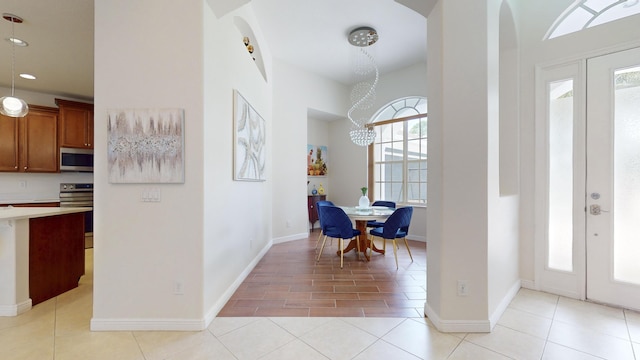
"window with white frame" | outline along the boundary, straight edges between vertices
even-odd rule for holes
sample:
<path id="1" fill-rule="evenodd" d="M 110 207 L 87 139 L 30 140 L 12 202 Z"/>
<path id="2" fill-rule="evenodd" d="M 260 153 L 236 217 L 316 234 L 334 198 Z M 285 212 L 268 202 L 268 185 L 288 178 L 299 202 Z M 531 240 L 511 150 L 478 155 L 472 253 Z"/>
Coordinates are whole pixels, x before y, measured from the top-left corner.
<path id="1" fill-rule="evenodd" d="M 544 39 L 552 39 L 564 35 L 580 31 L 584 29 L 610 22 L 633 15 L 640 13 L 640 0 L 577 0 L 568 7 L 553 24 L 546 35 Z"/>
<path id="2" fill-rule="evenodd" d="M 393 102 L 383 108 L 374 116 L 372 124 L 376 132 L 376 138 L 369 150 L 369 183 L 371 196 L 376 200 L 384 200 L 413 205 L 426 205 L 427 191 L 427 102 L 425 97 L 407 97 Z"/>

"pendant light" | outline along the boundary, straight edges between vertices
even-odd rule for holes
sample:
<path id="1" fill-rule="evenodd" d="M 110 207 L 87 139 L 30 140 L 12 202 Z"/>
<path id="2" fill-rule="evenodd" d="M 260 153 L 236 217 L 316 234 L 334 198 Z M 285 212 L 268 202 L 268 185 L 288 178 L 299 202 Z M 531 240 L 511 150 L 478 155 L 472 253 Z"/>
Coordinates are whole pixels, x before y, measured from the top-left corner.
<path id="1" fill-rule="evenodd" d="M 14 96 L 15 80 L 15 40 L 16 42 L 14 27 L 16 23 L 22 23 L 23 19 L 15 15 L 4 13 L 3 18 L 12 23 L 12 36 L 9 40 L 12 44 L 12 73 L 11 96 L 5 96 L 0 99 L 0 113 L 7 116 L 14 117 L 24 117 L 28 112 L 28 106 L 25 101 Z"/>
<path id="2" fill-rule="evenodd" d="M 348 119 L 352 122 L 352 128 L 349 134 L 353 143 L 360 146 L 367 146 L 374 142 L 377 133 L 368 125 L 369 119 L 367 119 L 365 110 L 369 109 L 373 105 L 375 98 L 376 88 L 379 78 L 379 71 L 375 60 L 372 54 L 366 48 L 376 43 L 379 38 L 377 31 L 370 27 L 359 27 L 350 32 L 348 38 L 348 42 L 352 45 L 357 48 L 354 72 L 360 76 L 359 81 L 353 88 L 351 94 L 352 105 L 347 114 Z M 368 78 L 373 74 L 373 79 Z"/>

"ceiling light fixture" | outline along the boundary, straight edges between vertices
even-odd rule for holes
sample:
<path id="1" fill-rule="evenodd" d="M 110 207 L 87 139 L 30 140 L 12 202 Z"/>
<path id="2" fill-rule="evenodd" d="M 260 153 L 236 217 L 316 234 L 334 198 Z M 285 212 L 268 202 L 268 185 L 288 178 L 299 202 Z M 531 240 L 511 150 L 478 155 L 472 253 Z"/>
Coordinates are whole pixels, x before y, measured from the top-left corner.
<path id="1" fill-rule="evenodd" d="M 14 117 L 23 117 L 27 114 L 29 109 L 27 104 L 24 100 L 14 97 L 15 85 L 15 49 L 16 41 L 14 30 L 15 23 L 22 23 L 23 19 L 15 15 L 4 13 L 3 18 L 12 23 L 12 35 L 11 39 L 12 47 L 12 73 L 11 96 L 5 96 L 0 99 L 0 113 L 7 116 Z"/>
<path id="2" fill-rule="evenodd" d="M 29 44 L 25 41 L 14 37 L 9 37 L 11 38 L 7 38 L 6 40 L 18 46 L 23 47 L 27 47 L 28 45 Z M 9 21 L 11 21 L 10 19 Z"/>
<path id="3" fill-rule="evenodd" d="M 368 114 L 361 114 L 362 111 L 368 109 L 373 105 L 375 98 L 375 89 L 379 79 L 379 72 L 374 57 L 366 48 L 376 43 L 379 37 L 375 29 L 368 27 L 359 27 L 350 32 L 348 39 L 349 43 L 356 48 L 356 57 L 354 65 L 354 71 L 360 78 L 351 91 L 351 101 L 352 105 L 347 114 L 349 119 L 353 125 L 350 133 L 350 137 L 353 143 L 360 146 L 369 146 L 375 139 L 376 133 L 368 124 L 371 118 Z M 371 73 L 373 73 L 373 79 L 369 78 Z"/>

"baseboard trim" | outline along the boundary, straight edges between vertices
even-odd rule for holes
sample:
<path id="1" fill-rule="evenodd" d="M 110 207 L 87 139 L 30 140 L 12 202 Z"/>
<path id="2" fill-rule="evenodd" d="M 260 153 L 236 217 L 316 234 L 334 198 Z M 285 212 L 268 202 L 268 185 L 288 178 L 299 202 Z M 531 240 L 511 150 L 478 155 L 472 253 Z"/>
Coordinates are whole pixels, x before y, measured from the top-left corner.
<path id="1" fill-rule="evenodd" d="M 12 305 L 0 305 L 0 317 L 9 317 L 16 316 L 28 311 L 32 308 L 32 301 L 29 297 L 29 299 L 22 302 L 18 304 Z"/>
<path id="2" fill-rule="evenodd" d="M 536 285 L 534 280 L 525 280 L 521 279 L 520 281 L 522 289 L 523 288 L 524 288 L 532 290 L 539 290 Z"/>
<path id="3" fill-rule="evenodd" d="M 266 254 L 273 245 L 274 241 L 269 241 L 261 250 L 252 261 L 245 269 L 227 289 L 214 305 L 207 312 L 204 320 L 205 324 L 204 328 L 207 328 L 240 286 L 259 262 Z"/>
<path id="4" fill-rule="evenodd" d="M 100 319 L 92 318 L 90 324 L 90 330 L 93 331 L 200 331 L 206 328 L 205 324 L 203 319 Z"/>
<path id="5" fill-rule="evenodd" d="M 409 234 L 407 237 L 408 240 L 412 240 L 426 243 L 426 237 L 424 236 L 418 236 Z"/>
<path id="6" fill-rule="evenodd" d="M 228 288 L 220 298 L 209 310 L 203 319 L 105 319 L 91 318 L 90 331 L 200 331 L 206 329 L 242 283 L 272 246 L 273 242 L 269 241 L 245 269 Z"/>
<path id="7" fill-rule="evenodd" d="M 295 234 L 282 237 L 276 238 L 272 240 L 273 244 L 277 244 L 292 241 L 304 239 L 308 238 L 310 235 L 310 233 L 297 233 L 299 234 Z"/>
<path id="8" fill-rule="evenodd" d="M 490 318 L 486 320 L 442 320 L 433 309 L 429 306 L 428 302 L 425 303 L 424 308 L 424 314 L 427 316 L 440 332 L 486 333 L 490 333 L 508 307 L 511 302 L 518 292 L 521 286 L 520 280 L 517 280 L 508 291 L 492 314 Z"/>
<path id="9" fill-rule="evenodd" d="M 508 307 L 509 305 L 517 294 L 521 287 L 521 281 L 517 280 L 508 291 L 492 314 L 490 318 L 491 330 L 495 326 Z"/>
<path id="10" fill-rule="evenodd" d="M 462 333 L 486 333 L 491 332 L 491 325 L 489 320 L 442 320 L 437 315 L 426 302 L 424 310 L 425 314 L 439 331 L 445 333 L 461 332 Z"/>

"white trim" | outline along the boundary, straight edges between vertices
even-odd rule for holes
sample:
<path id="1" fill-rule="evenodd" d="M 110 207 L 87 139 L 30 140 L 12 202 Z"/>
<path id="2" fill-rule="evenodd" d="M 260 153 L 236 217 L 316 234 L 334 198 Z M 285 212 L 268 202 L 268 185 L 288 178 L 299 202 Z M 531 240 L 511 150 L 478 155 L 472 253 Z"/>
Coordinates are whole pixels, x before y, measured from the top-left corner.
<path id="1" fill-rule="evenodd" d="M 101 319 L 91 318 L 90 329 L 92 331 L 160 331 L 200 331 L 206 329 L 205 323 L 203 319 Z"/>
<path id="2" fill-rule="evenodd" d="M 522 288 L 539 291 L 540 290 L 537 286 L 535 281 L 531 280 L 525 280 L 521 279 L 520 282 Z"/>
<path id="3" fill-rule="evenodd" d="M 446 333 L 451 332 L 459 332 L 464 333 L 466 332 L 483 333 L 491 332 L 491 325 L 489 320 L 442 320 L 437 315 L 430 307 L 428 303 L 425 303 L 424 312 L 425 314 L 434 325 L 438 331 Z"/>
<path id="4" fill-rule="evenodd" d="M 408 234 L 407 237 L 408 240 L 412 240 L 426 243 L 427 241 L 426 236 L 420 236 Z"/>
<path id="5" fill-rule="evenodd" d="M 278 244 L 297 240 L 305 239 L 309 237 L 310 233 L 308 232 L 306 233 L 300 233 L 272 239 L 272 243 L 274 244 Z"/>
<path id="6" fill-rule="evenodd" d="M 0 305 L 0 317 L 5 317 L 16 316 L 25 312 L 29 311 L 32 307 L 32 301 L 30 298 L 18 304 L 8 305 Z"/>
<path id="7" fill-rule="evenodd" d="M 259 262 L 273 245 L 273 241 L 269 241 L 261 250 L 252 261 L 208 311 L 203 319 L 100 319 L 92 318 L 90 325 L 91 331 L 200 331 L 206 329 L 235 292 Z"/>
<path id="8" fill-rule="evenodd" d="M 585 76 L 586 60 L 580 59 L 574 61 L 547 67 L 536 66 L 535 71 L 535 168 L 534 191 L 537 195 L 534 201 L 534 276 L 536 289 L 574 298 L 584 297 L 585 265 L 584 261 L 585 247 L 584 199 L 585 189 L 584 179 L 585 163 L 584 141 L 585 105 Z M 573 140 L 574 144 L 573 151 L 573 241 L 573 270 L 569 272 L 551 269 L 547 267 L 548 249 L 548 227 L 549 161 L 549 96 L 547 86 L 548 82 L 571 79 L 573 83 L 574 96 L 573 109 Z M 558 289 L 568 289 L 559 293 Z"/>
<path id="9" fill-rule="evenodd" d="M 517 280 L 512 286 L 507 293 L 500 302 L 499 304 L 490 317 L 490 322 L 491 330 L 495 326 L 508 307 L 509 305 L 517 294 L 521 287 L 521 281 Z"/>
<path id="10" fill-rule="evenodd" d="M 517 280 L 512 286 L 500 302 L 498 306 L 488 320 L 444 320 L 440 319 L 436 312 L 432 310 L 427 302 L 425 302 L 424 309 L 424 313 L 439 331 L 447 333 L 449 332 L 474 333 L 484 333 L 491 332 L 518 292 L 521 287 L 521 280 Z"/>
<path id="11" fill-rule="evenodd" d="M 207 312 L 205 316 L 205 328 L 209 326 L 215 317 L 222 309 L 232 296 L 255 267 L 273 245 L 273 239 L 265 245 L 253 260 L 237 278 L 212 307 Z"/>

